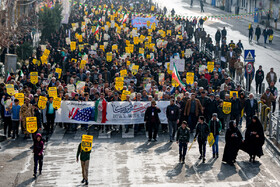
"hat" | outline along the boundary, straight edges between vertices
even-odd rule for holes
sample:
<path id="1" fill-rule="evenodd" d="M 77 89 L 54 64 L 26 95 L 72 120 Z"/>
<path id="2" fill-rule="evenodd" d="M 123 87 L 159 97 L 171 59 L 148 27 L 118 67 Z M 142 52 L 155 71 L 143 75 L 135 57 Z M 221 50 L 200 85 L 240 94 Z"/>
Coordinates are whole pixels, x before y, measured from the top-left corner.
<path id="1" fill-rule="evenodd" d="M 213 117 L 216 116 L 217 118 L 217 113 L 213 113 L 212 115 Z"/>
<path id="2" fill-rule="evenodd" d="M 208 95 L 210 96 L 216 96 L 212 93 L 210 94 Z"/>
<path id="3" fill-rule="evenodd" d="M 217 93 L 216 97 L 220 97 L 219 93 L 218 95 Z"/>

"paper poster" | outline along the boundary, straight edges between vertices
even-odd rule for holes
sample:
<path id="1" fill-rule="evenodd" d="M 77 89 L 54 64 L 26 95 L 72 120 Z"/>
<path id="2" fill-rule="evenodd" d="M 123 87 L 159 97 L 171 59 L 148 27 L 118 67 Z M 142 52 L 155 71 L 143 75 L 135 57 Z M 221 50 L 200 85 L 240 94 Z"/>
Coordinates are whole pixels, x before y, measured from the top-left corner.
<path id="1" fill-rule="evenodd" d="M 33 84 L 37 84 L 38 82 L 38 72 L 30 72 L 30 82 Z"/>
<path id="2" fill-rule="evenodd" d="M 30 133 L 35 133 L 37 130 L 37 117 L 26 117 L 26 130 Z"/>
<path id="3" fill-rule="evenodd" d="M 41 96 L 39 96 L 38 104 L 38 108 L 42 110 L 45 109 L 47 101 L 48 101 L 47 97 Z"/>

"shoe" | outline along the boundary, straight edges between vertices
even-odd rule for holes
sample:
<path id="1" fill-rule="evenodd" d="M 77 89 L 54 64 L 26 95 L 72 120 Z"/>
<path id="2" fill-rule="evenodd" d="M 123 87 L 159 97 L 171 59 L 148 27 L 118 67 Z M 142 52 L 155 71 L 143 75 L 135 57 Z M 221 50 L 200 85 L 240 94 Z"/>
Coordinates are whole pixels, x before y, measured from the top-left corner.
<path id="1" fill-rule="evenodd" d="M 203 162 L 201 163 L 205 163 L 206 159 L 204 158 L 203 157 Z"/>
<path id="2" fill-rule="evenodd" d="M 170 142 L 173 142 L 173 140 L 170 140 Z"/>
<path id="3" fill-rule="evenodd" d="M 153 139 L 155 143 L 157 140 L 157 139 Z"/>
<path id="4" fill-rule="evenodd" d="M 33 174 L 33 177 L 36 178 L 37 178 L 36 174 Z"/>
<path id="5" fill-rule="evenodd" d="M 185 160 L 186 159 L 182 158 L 182 162 L 180 163 L 185 164 Z"/>
<path id="6" fill-rule="evenodd" d="M 151 142 L 151 139 L 148 139 L 149 142 Z"/>
<path id="7" fill-rule="evenodd" d="M 86 179 L 85 181 L 85 185 L 88 185 L 88 181 Z"/>
<path id="8" fill-rule="evenodd" d="M 228 165 L 233 166 L 234 166 L 233 162 L 227 162 Z"/>
<path id="9" fill-rule="evenodd" d="M 85 179 L 84 179 L 80 182 L 83 183 L 85 182 Z"/>
<path id="10" fill-rule="evenodd" d="M 213 154 L 213 158 L 215 158 L 215 154 Z"/>
<path id="11" fill-rule="evenodd" d="M 216 157 L 217 158 L 219 158 L 219 154 L 217 152 Z"/>
<path id="12" fill-rule="evenodd" d="M 179 162 L 180 164 L 182 160 L 182 156 L 180 155 L 179 155 Z"/>
<path id="13" fill-rule="evenodd" d="M 42 171 L 39 171 L 39 175 L 43 174 L 42 173 Z"/>
<path id="14" fill-rule="evenodd" d="M 202 156 L 200 154 L 199 160 L 203 159 L 202 158 Z"/>

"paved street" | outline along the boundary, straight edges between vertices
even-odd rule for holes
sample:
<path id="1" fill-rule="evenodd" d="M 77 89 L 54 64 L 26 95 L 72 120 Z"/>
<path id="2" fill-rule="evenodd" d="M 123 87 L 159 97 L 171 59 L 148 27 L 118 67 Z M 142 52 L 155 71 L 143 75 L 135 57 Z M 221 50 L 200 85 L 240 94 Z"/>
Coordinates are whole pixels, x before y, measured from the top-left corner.
<path id="1" fill-rule="evenodd" d="M 113 134 L 111 139 L 98 139 L 98 132 L 92 130 L 89 132 L 95 136 L 94 140 L 90 163 L 89 176 L 89 184 L 92 186 L 183 186 L 187 185 L 192 186 L 232 186 L 280 186 L 280 177 L 278 174 L 280 168 L 279 164 L 275 162 L 272 156 L 266 150 L 264 156 L 254 164 L 248 162 L 249 156 L 240 150 L 235 168 L 221 163 L 221 159 L 224 146 L 224 137 L 220 138 L 220 158 L 216 159 L 212 159 L 211 149 L 207 146 L 207 156 L 206 164 L 202 164 L 198 158 L 199 156 L 197 143 L 194 144 L 187 156 L 185 165 L 178 164 L 178 148 L 177 143 L 168 143 L 168 135 L 160 135 L 157 142 L 147 142 L 144 132 L 132 139 L 123 139 L 120 134 Z M 75 158 L 77 147 L 80 142 L 82 131 L 66 134 L 58 127 L 55 133 L 49 142 L 46 149 L 44 161 L 43 174 L 34 180 L 32 176 L 33 172 L 33 168 L 32 151 L 27 148 L 31 145 L 31 141 L 25 142 L 20 140 L 11 142 L 9 139 L 6 146 L 1 148 L 0 157 L 4 158 L 4 162 L 0 162 L 1 169 L 0 176 L 1 180 L 5 186 L 80 186 L 81 176 L 81 172 L 80 163 L 76 163 Z"/>
<path id="2" fill-rule="evenodd" d="M 245 49 L 255 49 L 256 53 L 255 69 L 260 65 L 262 65 L 265 74 L 269 72 L 271 67 L 275 67 L 274 68 L 277 73 L 280 68 L 279 62 L 280 40 L 280 31 L 274 31 L 274 36 L 273 43 L 264 45 L 263 36 L 261 36 L 260 40 L 260 44 L 256 44 L 256 42 L 254 39 L 253 43 L 249 44 L 248 39 L 248 24 L 254 20 L 247 17 L 240 19 L 225 19 L 221 20 L 213 19 L 208 19 L 204 24 L 205 31 L 213 38 L 215 38 L 215 34 L 218 28 L 221 30 L 225 26 L 227 30 L 227 40 L 228 44 L 232 39 L 236 44 L 240 40 L 241 40 Z M 177 14 L 183 16 L 210 16 L 230 14 L 217 8 L 214 8 L 207 4 L 205 4 L 204 8 L 205 12 L 203 13 L 200 12 L 200 4 L 198 0 L 194 0 L 193 8 L 190 8 L 190 0 L 175 0 L 171 1 L 167 0 L 153 0 L 153 2 L 158 3 L 159 7 L 162 8 L 166 6 L 169 12 L 174 8 Z M 252 86 L 254 91 L 255 85 L 255 81 L 253 81 Z M 280 88 L 279 83 L 277 83 L 276 86 L 279 90 Z M 256 29 L 256 24 L 253 23 L 253 28 Z M 264 83 L 268 86 L 266 81 L 264 79 Z M 263 29 L 263 25 L 259 26 Z"/>

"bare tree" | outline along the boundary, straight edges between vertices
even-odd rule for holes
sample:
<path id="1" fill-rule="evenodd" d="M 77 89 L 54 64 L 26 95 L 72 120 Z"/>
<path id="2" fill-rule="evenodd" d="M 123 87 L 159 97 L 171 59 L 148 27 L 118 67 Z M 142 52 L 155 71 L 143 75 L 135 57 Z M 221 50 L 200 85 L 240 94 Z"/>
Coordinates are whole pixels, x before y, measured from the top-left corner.
<path id="1" fill-rule="evenodd" d="M 36 22 L 34 21 L 36 16 L 34 10 L 30 10 L 33 11 L 29 13 L 29 16 L 23 15 L 18 15 L 16 14 L 17 8 L 19 8 L 21 4 L 19 0 L 2 0 L 1 5 L 2 9 L 0 9 L 0 54 L 3 54 L 2 53 L 5 48 L 9 49 L 10 46 L 13 45 L 15 46 L 21 39 L 29 33 L 31 32 L 31 28 L 35 25 Z"/>

